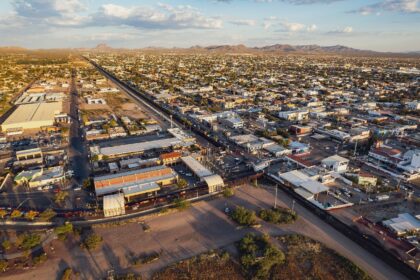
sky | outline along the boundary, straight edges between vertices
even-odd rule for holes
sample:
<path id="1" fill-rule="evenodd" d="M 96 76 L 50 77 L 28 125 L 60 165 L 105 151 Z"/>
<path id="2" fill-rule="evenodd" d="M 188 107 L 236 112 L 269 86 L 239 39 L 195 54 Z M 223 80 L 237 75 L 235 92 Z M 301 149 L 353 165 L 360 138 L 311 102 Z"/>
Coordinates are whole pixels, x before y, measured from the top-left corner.
<path id="1" fill-rule="evenodd" d="M 228 44 L 232 45 L 241 44 L 252 47 L 279 44 L 301 45 L 316 44 L 323 46 L 342 45 L 360 49 L 397 52 L 420 51 L 420 0 L 160 0 L 156 1 L 148 0 L 0 0 L 0 46 L 19 46 L 29 48 L 62 48 L 93 47 L 100 43 L 105 43 L 113 47 L 137 48 L 146 47 L 188 47 L 197 45 L 204 46 Z"/>

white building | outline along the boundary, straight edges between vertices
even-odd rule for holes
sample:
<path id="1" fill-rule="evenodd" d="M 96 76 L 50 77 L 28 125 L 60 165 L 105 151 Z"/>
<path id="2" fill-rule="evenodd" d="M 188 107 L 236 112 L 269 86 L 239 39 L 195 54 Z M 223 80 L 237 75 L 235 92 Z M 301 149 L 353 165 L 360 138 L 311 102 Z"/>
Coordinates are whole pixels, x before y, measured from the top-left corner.
<path id="1" fill-rule="evenodd" d="M 125 213 L 125 207 L 124 194 L 122 193 L 116 193 L 118 194 L 109 195 L 105 195 L 103 198 L 103 206 L 104 216 L 107 217 L 124 215 Z"/>
<path id="2" fill-rule="evenodd" d="M 294 120 L 298 121 L 307 119 L 309 114 L 310 113 L 306 110 L 299 110 L 295 111 L 281 111 L 278 113 L 278 117 L 282 119 L 289 120 Z"/>
<path id="3" fill-rule="evenodd" d="M 334 171 L 338 173 L 342 173 L 347 171 L 349 160 L 345 158 L 338 155 L 333 155 L 322 160 L 322 166 L 330 170 Z"/>

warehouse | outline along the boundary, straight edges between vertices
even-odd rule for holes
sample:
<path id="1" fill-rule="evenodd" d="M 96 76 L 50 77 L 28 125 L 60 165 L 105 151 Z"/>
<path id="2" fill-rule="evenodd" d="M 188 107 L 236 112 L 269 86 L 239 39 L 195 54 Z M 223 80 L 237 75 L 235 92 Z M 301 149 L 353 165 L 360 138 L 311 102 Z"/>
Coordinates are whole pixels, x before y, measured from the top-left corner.
<path id="1" fill-rule="evenodd" d="M 194 175 L 198 177 L 200 181 L 205 182 L 208 187 L 209 194 L 210 193 L 212 193 L 217 192 L 222 190 L 224 186 L 224 182 L 220 175 L 215 174 L 209 170 L 193 157 L 191 156 L 181 157 L 182 162 L 186 165 L 189 170 L 194 173 Z"/>
<path id="2" fill-rule="evenodd" d="M 94 183 L 96 195 L 100 196 L 117 192 L 122 190 L 123 192 L 128 194 L 129 197 L 159 190 L 153 185 L 153 187 L 147 188 L 146 183 L 154 183 L 160 187 L 174 184 L 178 178 L 177 173 L 170 168 L 165 166 L 155 166 L 146 168 L 119 173 L 100 176 L 94 178 Z M 139 192 L 133 192 L 136 188 Z"/>
<path id="3" fill-rule="evenodd" d="M 181 157 L 182 162 L 201 180 L 205 177 L 208 176 L 213 175 L 213 173 L 201 164 L 201 163 L 191 156 Z"/>
<path id="4" fill-rule="evenodd" d="M 39 129 L 44 127 L 53 126 L 55 121 L 55 115 L 61 114 L 62 108 L 62 102 L 53 102 L 49 103 L 36 103 L 19 105 L 17 108 L 1 125 L 2 131 L 6 131 L 18 129 L 24 130 L 31 129 Z"/>
<path id="5" fill-rule="evenodd" d="M 127 156 L 142 154 L 146 151 L 156 149 L 163 149 L 172 147 L 180 145 L 181 141 L 174 137 L 172 138 L 168 138 L 142 142 L 136 143 L 125 144 L 112 146 L 95 146 L 91 147 L 91 153 L 94 155 L 98 155 L 101 159 L 104 155 L 110 158 L 119 158 Z"/>

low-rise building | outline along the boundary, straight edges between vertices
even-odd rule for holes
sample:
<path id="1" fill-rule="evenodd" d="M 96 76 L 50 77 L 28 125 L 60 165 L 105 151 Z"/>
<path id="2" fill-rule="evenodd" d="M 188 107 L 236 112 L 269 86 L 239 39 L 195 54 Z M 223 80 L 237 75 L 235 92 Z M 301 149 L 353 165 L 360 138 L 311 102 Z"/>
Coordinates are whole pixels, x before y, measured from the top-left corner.
<path id="1" fill-rule="evenodd" d="M 125 213 L 125 205 L 124 194 L 120 193 L 116 193 L 118 194 L 106 195 L 103 198 L 103 208 L 104 216 L 107 217 L 117 216 L 124 215 Z"/>
<path id="2" fill-rule="evenodd" d="M 322 162 L 323 167 L 338 173 L 342 173 L 347 171 L 349 160 L 345 158 L 338 155 L 333 155 L 322 160 L 321 164 Z"/>

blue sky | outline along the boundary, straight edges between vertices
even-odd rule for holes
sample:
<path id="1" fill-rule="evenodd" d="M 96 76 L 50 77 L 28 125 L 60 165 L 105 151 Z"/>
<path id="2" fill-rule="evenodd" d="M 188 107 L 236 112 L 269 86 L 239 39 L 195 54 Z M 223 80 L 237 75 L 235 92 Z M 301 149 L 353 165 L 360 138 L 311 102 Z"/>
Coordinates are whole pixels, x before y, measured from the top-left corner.
<path id="1" fill-rule="evenodd" d="M 154 46 L 159 47 L 189 47 L 195 45 L 244 44 L 248 46 L 260 46 L 276 44 L 286 44 L 299 45 L 308 44 L 331 45 L 340 44 L 356 48 L 383 51 L 409 51 L 420 50 L 420 0 L 165 0 L 159 1 L 143 0 L 0 0 L 0 45 L 7 46 L 11 45 L 36 48 L 91 47 L 103 42 L 115 47 L 123 47 L 132 48 Z"/>

